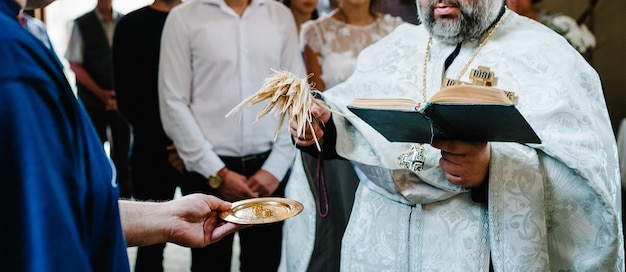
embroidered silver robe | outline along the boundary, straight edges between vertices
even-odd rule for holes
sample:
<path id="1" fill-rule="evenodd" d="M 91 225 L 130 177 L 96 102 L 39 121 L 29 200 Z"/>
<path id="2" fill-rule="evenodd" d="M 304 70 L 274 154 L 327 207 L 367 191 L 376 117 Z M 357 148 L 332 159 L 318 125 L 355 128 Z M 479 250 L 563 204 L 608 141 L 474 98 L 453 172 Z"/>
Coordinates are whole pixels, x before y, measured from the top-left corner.
<path id="1" fill-rule="evenodd" d="M 342 242 L 342 271 L 487 271 L 491 260 L 496 271 L 624 271 L 624 259 L 619 175 L 616 146 L 598 74 L 562 37 L 540 24 L 509 11 L 502 24 L 470 65 L 471 70 L 483 65 L 495 72 L 497 88 L 516 92 L 519 98 L 517 106 L 542 140 L 542 144 L 491 143 L 492 156 L 489 168 L 489 200 L 487 206 L 472 202 L 469 192 L 447 182 L 438 165 L 439 151 L 427 145 L 426 169 L 418 174 L 423 182 L 406 184 L 399 191 L 391 178 L 392 170 L 399 168 L 395 159 L 412 144 L 389 142 L 358 118 L 333 114 L 338 136 L 336 147 L 339 154 L 353 162 L 362 179 L 356 197 L 350 221 Z M 324 92 L 325 99 L 333 109 L 350 115 L 346 107 L 354 97 L 405 97 L 421 101 L 423 63 L 428 34 L 424 27 L 405 24 L 385 38 L 362 52 L 358 60 L 355 73 L 344 83 Z M 285 221 L 285 263 L 287 271 L 303 271 L 308 263 L 314 226 L 315 205 L 305 180 L 289 180 L 286 196 L 303 202 L 307 207 L 302 215 Z M 455 78 L 479 44 L 465 43 L 444 76 L 444 61 L 455 48 L 434 40 L 427 68 L 427 98 L 439 90 L 443 77 Z M 460 80 L 470 81 L 466 72 Z"/>

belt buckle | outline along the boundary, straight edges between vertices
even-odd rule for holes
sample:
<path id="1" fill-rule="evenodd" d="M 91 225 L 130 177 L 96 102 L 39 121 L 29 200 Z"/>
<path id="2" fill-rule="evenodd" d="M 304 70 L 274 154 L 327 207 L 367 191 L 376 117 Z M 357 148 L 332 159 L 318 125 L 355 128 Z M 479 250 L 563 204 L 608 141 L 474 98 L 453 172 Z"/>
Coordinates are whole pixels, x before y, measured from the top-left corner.
<path id="1" fill-rule="evenodd" d="M 258 157 L 255 153 L 255 155 L 251 155 L 245 156 L 241 158 L 241 167 L 243 171 L 248 171 L 247 167 L 246 167 L 250 162 L 255 160 L 259 158 Z"/>

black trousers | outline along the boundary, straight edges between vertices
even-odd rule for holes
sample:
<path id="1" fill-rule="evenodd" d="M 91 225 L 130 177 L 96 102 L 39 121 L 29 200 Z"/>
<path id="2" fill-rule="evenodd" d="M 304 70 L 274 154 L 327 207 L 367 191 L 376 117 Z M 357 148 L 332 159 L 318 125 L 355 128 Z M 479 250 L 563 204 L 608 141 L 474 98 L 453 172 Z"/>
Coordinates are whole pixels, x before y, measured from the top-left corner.
<path id="1" fill-rule="evenodd" d="M 281 254 L 282 232 L 283 222 L 258 225 L 238 231 L 240 242 L 240 271 L 244 272 L 248 271 L 263 272 L 277 271 L 280 262 Z M 232 234 L 215 243 L 203 248 L 191 249 L 192 255 L 191 271 L 197 272 L 206 271 L 230 272 L 234 234 Z M 231 157 L 220 157 L 230 170 L 249 177 L 261 168 L 269 152 L 243 158 Z M 215 195 L 223 199 L 219 193 L 208 186 L 207 179 L 201 175 L 197 175 L 197 180 L 183 184 L 182 188 L 183 194 L 202 192 Z M 272 196 L 284 197 L 284 189 L 289 176 L 286 175 L 278 188 Z"/>
<path id="2" fill-rule="evenodd" d="M 110 145 L 110 156 L 116 168 L 120 197 L 123 198 L 130 198 L 132 195 L 132 185 L 129 176 L 129 168 L 128 164 L 129 158 L 129 150 L 131 138 L 131 128 L 129 124 L 119 111 L 110 111 L 106 110 L 102 107 L 88 107 L 86 110 L 102 142 L 108 141 Z"/>

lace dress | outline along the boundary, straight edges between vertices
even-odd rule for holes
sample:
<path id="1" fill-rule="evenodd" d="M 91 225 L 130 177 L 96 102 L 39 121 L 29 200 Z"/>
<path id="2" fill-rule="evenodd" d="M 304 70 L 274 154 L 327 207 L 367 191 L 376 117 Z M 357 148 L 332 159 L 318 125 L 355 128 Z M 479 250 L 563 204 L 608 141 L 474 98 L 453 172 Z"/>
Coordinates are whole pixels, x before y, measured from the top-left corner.
<path id="1" fill-rule="evenodd" d="M 396 17 L 386 14 L 379 16 L 376 21 L 368 25 L 362 26 L 351 25 L 331 17 L 339 11 L 335 10 L 326 16 L 317 20 L 308 22 L 303 25 L 303 43 L 315 52 L 319 53 L 319 57 L 318 61 L 321 66 L 323 73 L 320 75 L 327 89 L 336 85 L 346 80 L 353 72 L 358 54 L 365 48 L 379 40 L 394 30 L 397 26 L 403 22 L 400 17 Z"/>

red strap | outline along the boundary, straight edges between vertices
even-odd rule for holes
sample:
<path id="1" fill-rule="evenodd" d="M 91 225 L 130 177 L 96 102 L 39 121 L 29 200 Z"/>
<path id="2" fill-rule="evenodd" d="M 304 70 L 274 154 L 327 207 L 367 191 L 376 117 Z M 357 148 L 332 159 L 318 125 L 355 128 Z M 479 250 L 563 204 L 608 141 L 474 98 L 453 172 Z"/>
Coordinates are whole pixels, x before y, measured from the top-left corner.
<path id="1" fill-rule="evenodd" d="M 324 171 L 324 162 L 322 152 L 318 152 L 318 159 L 317 164 L 316 179 L 318 195 L 316 202 L 317 206 L 318 214 L 323 218 L 327 217 L 329 213 L 329 205 L 327 187 L 326 187 Z M 322 212 L 322 199 L 323 198 L 324 209 Z"/>

